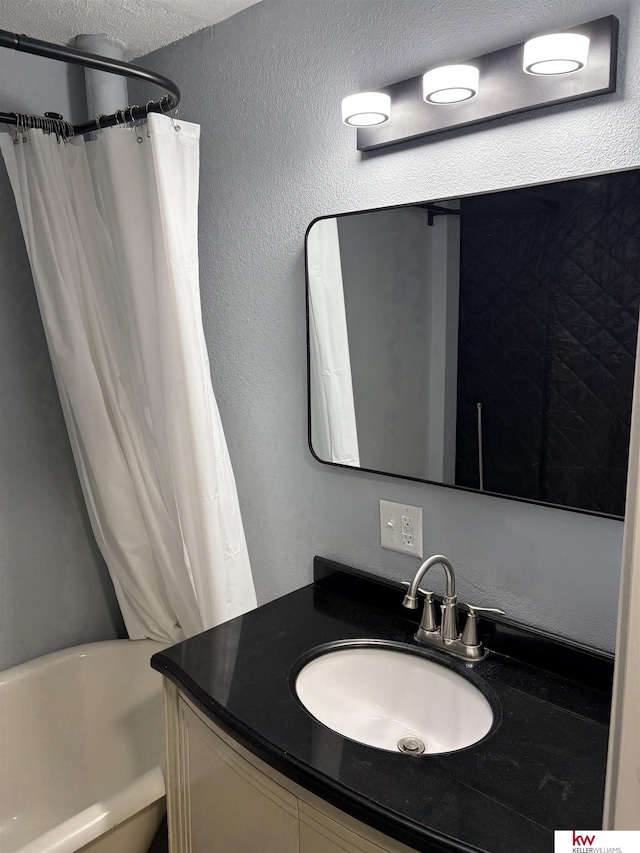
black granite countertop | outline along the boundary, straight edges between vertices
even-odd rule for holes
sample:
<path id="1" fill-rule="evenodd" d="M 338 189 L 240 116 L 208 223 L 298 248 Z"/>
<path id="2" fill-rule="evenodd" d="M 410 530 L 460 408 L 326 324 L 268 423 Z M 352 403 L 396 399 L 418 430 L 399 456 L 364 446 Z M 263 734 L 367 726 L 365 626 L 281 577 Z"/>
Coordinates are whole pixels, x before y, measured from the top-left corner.
<path id="1" fill-rule="evenodd" d="M 339 566 L 316 558 L 316 582 L 153 656 L 152 666 L 173 681 L 214 723 L 275 769 L 342 810 L 419 851 L 483 851 L 489 853 L 552 853 L 554 829 L 601 828 L 612 666 L 612 657 L 504 621 L 482 621 L 489 648 L 501 648 L 469 668 L 465 663 L 426 648 L 419 652 L 461 672 L 498 699 L 497 725 L 477 744 L 453 753 L 411 756 L 375 749 L 340 736 L 310 717 L 294 695 L 292 673 L 310 649 L 344 639 L 386 640 L 419 648 L 413 639 L 415 616 L 401 607 L 402 593 L 396 585 L 344 574 Z"/>

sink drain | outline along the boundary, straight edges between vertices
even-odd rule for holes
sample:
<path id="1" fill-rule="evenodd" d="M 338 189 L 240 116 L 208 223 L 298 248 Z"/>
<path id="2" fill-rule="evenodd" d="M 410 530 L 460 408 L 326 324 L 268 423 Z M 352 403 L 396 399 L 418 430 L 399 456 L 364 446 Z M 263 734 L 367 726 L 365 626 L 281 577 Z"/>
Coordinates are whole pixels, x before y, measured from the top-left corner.
<path id="1" fill-rule="evenodd" d="M 415 737 L 407 736 L 409 737 L 404 737 L 397 741 L 397 747 L 400 752 L 408 754 L 420 755 L 425 752 L 425 746 L 424 742 Z"/>

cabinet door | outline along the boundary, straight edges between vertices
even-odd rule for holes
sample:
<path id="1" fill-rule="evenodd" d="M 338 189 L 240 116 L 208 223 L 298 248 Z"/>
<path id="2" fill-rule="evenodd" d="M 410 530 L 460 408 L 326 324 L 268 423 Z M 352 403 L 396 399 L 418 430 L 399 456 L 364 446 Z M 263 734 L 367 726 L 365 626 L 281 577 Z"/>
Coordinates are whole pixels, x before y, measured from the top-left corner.
<path id="1" fill-rule="evenodd" d="M 388 853 L 384 849 L 355 833 L 333 820 L 323 813 L 300 801 L 299 805 L 300 827 L 300 853 Z"/>
<path id="2" fill-rule="evenodd" d="M 184 752 L 184 765 L 187 787 L 185 802 L 186 812 L 184 826 L 186 838 L 185 850 L 191 853 L 299 853 L 297 799 L 250 765 L 232 750 L 194 714 L 188 706 L 180 702 L 180 713 Z"/>

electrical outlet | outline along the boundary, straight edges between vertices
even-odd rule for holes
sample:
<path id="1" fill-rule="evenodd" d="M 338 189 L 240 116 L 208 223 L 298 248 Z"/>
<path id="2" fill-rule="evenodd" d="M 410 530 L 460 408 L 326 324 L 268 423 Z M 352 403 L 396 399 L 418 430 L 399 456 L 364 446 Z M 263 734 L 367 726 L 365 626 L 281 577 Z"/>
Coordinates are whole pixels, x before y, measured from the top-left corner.
<path id="1" fill-rule="evenodd" d="M 422 525 L 422 508 L 380 500 L 380 525 L 381 547 L 388 549 L 411 554 L 419 558 L 423 558 Z"/>
<path id="2" fill-rule="evenodd" d="M 408 515 L 402 515 L 401 520 L 402 525 L 401 530 L 402 535 L 401 538 L 404 545 L 413 545 L 414 539 L 414 521 L 412 516 Z"/>

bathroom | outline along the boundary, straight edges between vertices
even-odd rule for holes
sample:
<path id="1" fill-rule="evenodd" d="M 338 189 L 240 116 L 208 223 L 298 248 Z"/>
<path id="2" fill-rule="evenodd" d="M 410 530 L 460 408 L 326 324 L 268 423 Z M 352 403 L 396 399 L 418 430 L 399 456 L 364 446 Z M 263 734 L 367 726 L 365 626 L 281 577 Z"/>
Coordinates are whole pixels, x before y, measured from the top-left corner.
<path id="1" fill-rule="evenodd" d="M 270 602 L 311 582 L 315 554 L 397 581 L 410 580 L 417 566 L 415 558 L 380 548 L 378 503 L 382 498 L 423 508 L 425 554 L 446 554 L 456 566 L 459 599 L 502 608 L 512 620 L 611 653 L 615 646 L 623 525 L 620 521 L 323 465 L 309 453 L 307 431 L 306 329 L 304 238 L 309 222 L 321 216 L 430 199 L 447 198 L 640 166 L 640 3 L 591 0 L 575 3 L 485 2 L 481 4 L 431 0 L 263 0 L 226 19 L 153 52 L 137 45 L 135 27 L 111 33 L 132 44 L 132 59 L 177 81 L 183 95 L 178 118 L 201 124 L 199 238 L 202 313 L 213 384 L 231 455 L 259 605 Z M 11 190 L 3 167 L 0 171 L 1 342 L 0 371 L 3 405 L 0 433 L 0 668 L 4 669 L 61 648 L 126 636 L 109 577 L 91 532 L 64 425 Z M 517 43 L 526 37 L 612 14 L 620 20 L 619 80 L 617 93 L 446 133 L 423 142 L 363 155 L 355 149 L 354 132 L 339 121 L 340 99 L 354 91 L 378 88 L 420 73 L 426 63 L 474 56 Z M 0 51 L 0 107 L 40 113 L 50 109 L 71 117 L 82 108 L 82 75 L 75 68 Z M 79 3 L 69 12 L 75 33 L 88 29 Z M 169 14 L 149 4 L 146 22 Z M 44 39 L 47 34 L 21 24 L 17 29 Z M 13 24 L 2 16 L 0 27 L 13 30 Z"/>

